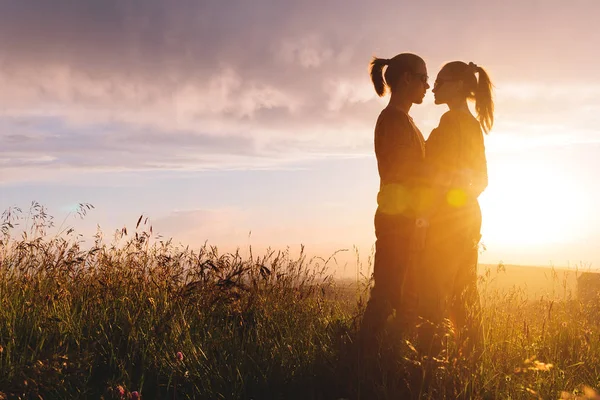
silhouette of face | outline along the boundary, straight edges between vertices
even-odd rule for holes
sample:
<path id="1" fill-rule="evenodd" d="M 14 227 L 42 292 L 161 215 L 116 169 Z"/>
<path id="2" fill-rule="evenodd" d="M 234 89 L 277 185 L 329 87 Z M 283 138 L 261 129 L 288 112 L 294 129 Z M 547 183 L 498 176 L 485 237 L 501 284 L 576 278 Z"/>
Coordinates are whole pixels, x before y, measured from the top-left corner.
<path id="1" fill-rule="evenodd" d="M 415 69 L 410 75 L 410 79 L 408 83 L 408 94 L 412 103 L 418 104 L 422 103 L 426 92 L 430 87 L 428 80 L 427 71 L 425 63 L 423 61 L 417 65 Z"/>
<path id="2" fill-rule="evenodd" d="M 437 77 L 432 91 L 434 95 L 435 104 L 447 104 L 458 97 L 464 97 L 463 90 L 463 81 L 457 79 L 446 70 L 442 69 L 439 73 Z"/>

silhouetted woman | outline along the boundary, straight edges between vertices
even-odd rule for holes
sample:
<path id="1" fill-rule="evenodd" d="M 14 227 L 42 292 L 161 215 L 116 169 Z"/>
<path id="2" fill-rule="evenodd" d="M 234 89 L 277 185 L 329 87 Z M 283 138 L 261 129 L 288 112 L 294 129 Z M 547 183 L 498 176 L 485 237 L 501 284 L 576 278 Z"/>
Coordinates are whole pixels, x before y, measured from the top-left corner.
<path id="1" fill-rule="evenodd" d="M 426 143 L 426 160 L 434 191 L 440 200 L 429 221 L 422 263 L 418 270 L 420 315 L 434 323 L 439 323 L 448 315 L 460 337 L 469 337 L 471 344 L 482 339 L 477 281 L 478 246 L 481 236 L 480 232 L 482 219 L 478 198 L 487 186 L 488 181 L 483 132 L 488 133 L 493 124 L 492 84 L 485 70 L 474 64 L 455 61 L 446 64 L 439 72 L 433 90 L 436 104 L 446 104 L 449 109 L 441 118 L 439 126 L 432 131 Z M 468 106 L 468 100 L 474 100 L 477 118 L 473 116 Z"/>
<path id="2" fill-rule="evenodd" d="M 378 95 L 383 96 L 388 89 L 391 93 L 388 105 L 381 111 L 375 127 L 374 144 L 380 180 L 380 185 L 377 201 L 378 205 L 374 220 L 376 239 L 374 265 L 374 283 L 362 322 L 361 338 L 372 344 L 374 338 L 380 334 L 389 315 L 394 308 L 399 319 L 403 320 L 403 314 L 407 307 L 403 307 L 402 290 L 403 281 L 409 265 L 409 246 L 416 227 L 420 222 L 416 187 L 423 186 L 422 171 L 425 154 L 425 143 L 423 135 L 415 125 L 409 114 L 412 104 L 421 104 L 429 86 L 426 65 L 423 59 L 413 54 L 403 53 L 389 59 L 374 58 L 371 63 L 371 79 Z"/>

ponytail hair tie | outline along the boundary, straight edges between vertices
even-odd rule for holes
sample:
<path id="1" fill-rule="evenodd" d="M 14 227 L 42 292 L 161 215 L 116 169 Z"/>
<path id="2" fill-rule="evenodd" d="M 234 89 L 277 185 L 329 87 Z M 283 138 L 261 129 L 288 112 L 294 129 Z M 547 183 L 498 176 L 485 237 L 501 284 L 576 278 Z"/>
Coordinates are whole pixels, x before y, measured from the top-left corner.
<path id="1" fill-rule="evenodd" d="M 473 62 L 469 62 L 468 66 L 474 73 L 477 72 L 479 67 L 474 63 Z"/>

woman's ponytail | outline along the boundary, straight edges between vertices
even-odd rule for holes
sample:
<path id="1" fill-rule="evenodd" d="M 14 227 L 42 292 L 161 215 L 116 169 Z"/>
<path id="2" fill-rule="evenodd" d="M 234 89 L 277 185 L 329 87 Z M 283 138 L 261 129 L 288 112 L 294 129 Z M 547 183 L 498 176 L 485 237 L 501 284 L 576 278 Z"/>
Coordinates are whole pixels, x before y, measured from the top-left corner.
<path id="1" fill-rule="evenodd" d="M 494 121 L 494 105 L 492 97 L 492 86 L 493 86 L 487 73 L 484 69 L 471 63 L 468 66 L 473 66 L 478 74 L 477 84 L 474 92 L 475 102 L 475 109 L 478 115 L 478 119 L 485 133 L 488 133 L 492 128 Z"/>

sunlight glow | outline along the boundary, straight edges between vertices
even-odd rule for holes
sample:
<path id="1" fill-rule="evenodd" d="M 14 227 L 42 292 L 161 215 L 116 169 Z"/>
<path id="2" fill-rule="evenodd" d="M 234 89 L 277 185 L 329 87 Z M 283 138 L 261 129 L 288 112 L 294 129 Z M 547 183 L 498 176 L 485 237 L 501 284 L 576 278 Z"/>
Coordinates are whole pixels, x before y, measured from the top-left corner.
<path id="1" fill-rule="evenodd" d="M 576 241 L 586 227 L 585 218 L 587 207 L 584 195 L 573 178 L 568 176 L 555 160 L 542 159 L 516 159 L 513 163 L 498 165 L 497 169 L 492 162 L 489 166 L 490 185 L 480 199 L 483 215 L 483 242 L 519 247 L 534 245 L 550 246 L 556 244 Z"/>

